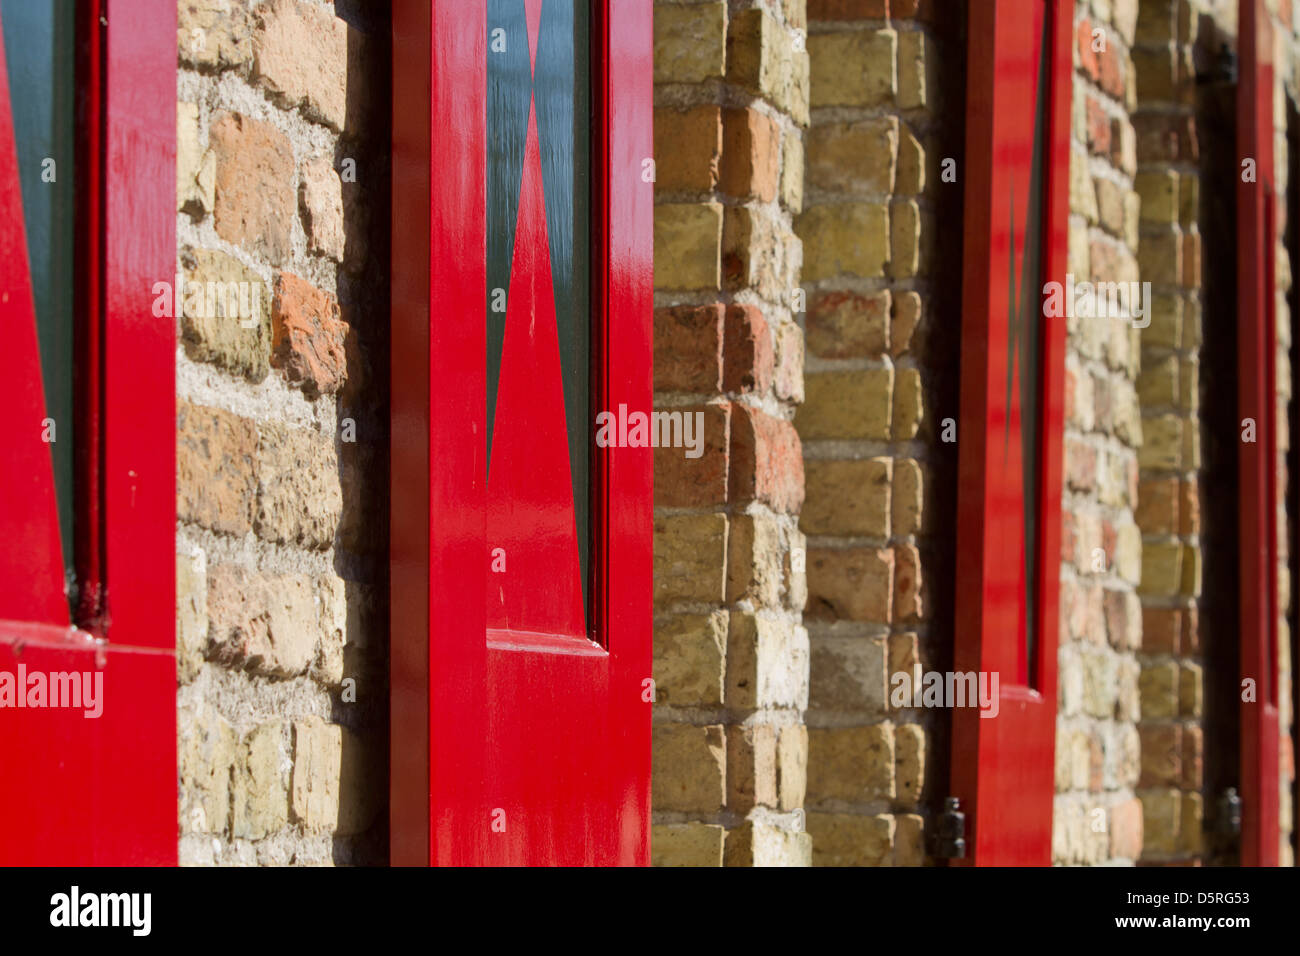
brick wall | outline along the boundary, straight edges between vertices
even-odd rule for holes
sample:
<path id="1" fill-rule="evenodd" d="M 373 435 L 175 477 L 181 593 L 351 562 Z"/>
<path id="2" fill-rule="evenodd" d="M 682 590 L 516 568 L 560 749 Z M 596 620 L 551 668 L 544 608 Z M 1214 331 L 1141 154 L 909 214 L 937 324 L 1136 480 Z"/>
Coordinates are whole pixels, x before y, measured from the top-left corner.
<path id="1" fill-rule="evenodd" d="M 653 750 L 652 859 L 659 865 L 806 865 L 810 856 L 802 815 L 805 785 L 808 639 L 800 618 L 806 594 L 800 559 L 805 542 L 796 525 L 805 490 L 800 441 L 790 420 L 803 395 L 803 336 L 791 310 L 801 264 L 801 245 L 790 224 L 802 205 L 803 128 L 808 122 L 808 75 L 803 0 L 706 0 L 655 3 L 655 406 L 704 414 L 705 454 L 688 460 L 679 449 L 659 449 L 655 459 L 655 705 Z"/>
<path id="2" fill-rule="evenodd" d="M 807 400 L 795 418 L 806 456 L 807 500 L 800 523 L 808 539 L 808 625 L 811 649 L 808 800 L 814 863 L 821 865 L 917 865 L 925 862 L 925 822 L 933 796 L 926 784 L 930 761 L 946 764 L 946 753 L 933 751 L 937 714 L 889 707 L 890 676 L 902 670 L 913 680 L 947 653 L 933 624 L 931 537 L 937 535 L 931 489 L 934 459 L 945 453 L 936 444 L 935 393 L 940 376 L 926 347 L 933 324 L 935 196 L 940 189 L 936 157 L 939 122 L 936 41 L 928 10 L 913 0 L 858 2 L 810 0 L 812 123 L 806 139 L 806 201 L 796 226 L 805 250 Z M 946 211 L 960 218 L 959 204 Z"/>
<path id="3" fill-rule="evenodd" d="M 1205 805 L 1203 790 L 1203 666 L 1199 606 L 1202 589 L 1201 512 L 1201 435 L 1199 364 L 1201 337 L 1200 176 L 1195 118 L 1195 71 L 1192 55 L 1199 23 L 1190 4 L 1176 0 L 1142 3 L 1133 55 L 1137 85 L 1138 172 L 1135 184 L 1141 199 L 1139 264 L 1142 280 L 1152 283 L 1152 324 L 1142 331 L 1142 370 L 1138 384 L 1146 442 L 1141 453 L 1137 520 L 1143 534 L 1141 685 L 1142 696 L 1140 793 L 1145 811 L 1144 861 L 1184 861 L 1200 859 Z"/>
<path id="4" fill-rule="evenodd" d="M 297 0 L 180 0 L 178 40 L 178 268 L 186 287 L 177 328 L 177 600 L 180 859 L 184 864 L 384 863 L 387 857 L 386 509 L 386 297 L 387 123 L 387 23 L 378 8 Z M 208 299 L 194 283 L 235 283 L 238 293 Z"/>
<path id="5" fill-rule="evenodd" d="M 1138 501 L 1139 449 L 1144 443 L 1137 394 L 1141 334 L 1128 319 L 1107 315 L 1092 317 L 1075 315 L 1067 319 L 1066 388 L 1058 706 L 1052 857 L 1055 863 L 1088 865 L 1135 860 L 1143 842 L 1142 807 L 1135 794 L 1139 771 L 1139 666 L 1135 650 L 1142 645 L 1142 616 L 1136 585 L 1149 580 L 1134 511 Z M 1137 170 L 1136 137 L 1131 117 L 1136 97 L 1131 56 L 1137 23 L 1137 0 L 1080 0 L 1075 7 L 1068 272 L 1078 281 L 1133 282 L 1139 279 L 1139 197 L 1132 186 Z"/>

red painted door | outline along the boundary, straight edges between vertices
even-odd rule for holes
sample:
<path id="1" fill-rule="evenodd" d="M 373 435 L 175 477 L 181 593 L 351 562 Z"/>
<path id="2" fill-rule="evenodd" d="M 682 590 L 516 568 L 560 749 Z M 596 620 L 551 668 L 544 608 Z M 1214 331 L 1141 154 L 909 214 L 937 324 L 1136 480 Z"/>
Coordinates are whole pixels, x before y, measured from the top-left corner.
<path id="1" fill-rule="evenodd" d="M 172 278 L 175 264 L 175 11 L 146 0 L 101 0 L 79 4 L 0 4 L 0 325 L 6 333 L 0 388 L 0 444 L 6 451 L 0 478 L 0 846 L 0 865 L 175 864 L 177 850 L 174 620 L 174 332 L 171 321 L 152 318 L 153 282 Z"/>
<path id="2" fill-rule="evenodd" d="M 1043 289 L 1048 281 L 1064 282 L 1067 238 L 1072 3 L 1067 0 L 974 0 L 969 4 L 966 156 L 962 176 L 965 192 L 961 412 L 958 428 L 959 464 L 955 670 L 999 675 L 1000 701 L 995 717 L 974 708 L 955 708 L 953 716 L 952 788 L 967 816 L 967 863 L 982 865 L 1047 865 L 1050 861 L 1056 695 L 1065 317 L 1045 316 Z"/>
<path id="3" fill-rule="evenodd" d="M 392 860 L 408 864 L 645 864 L 648 860 L 650 685 L 651 458 L 648 447 L 595 447 L 593 425 L 600 410 L 651 409 L 652 184 L 642 170 L 651 153 L 651 3 L 605 4 L 565 0 L 482 0 L 453 4 L 398 3 L 394 18 L 392 681 Z"/>
<path id="4" fill-rule="evenodd" d="M 1274 143 L 1273 31 L 1263 0 L 1241 0 L 1239 7 L 1240 64 L 1237 97 L 1237 134 L 1240 162 L 1237 188 L 1238 242 L 1238 407 L 1243 433 L 1239 447 L 1240 625 L 1241 729 L 1242 865 L 1276 866 L 1279 861 L 1279 767 L 1280 755 L 1278 693 L 1278 474 L 1280 466 L 1275 428 L 1276 408 L 1275 262 L 1277 243 Z M 1247 441 L 1247 419 L 1254 423 L 1252 440 Z"/>

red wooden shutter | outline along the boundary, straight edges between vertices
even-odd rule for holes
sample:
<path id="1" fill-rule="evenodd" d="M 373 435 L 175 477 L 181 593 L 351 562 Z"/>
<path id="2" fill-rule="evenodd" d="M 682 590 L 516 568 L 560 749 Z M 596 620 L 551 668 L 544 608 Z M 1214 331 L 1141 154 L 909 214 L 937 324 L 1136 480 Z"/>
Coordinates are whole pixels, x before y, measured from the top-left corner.
<path id="1" fill-rule="evenodd" d="M 1277 195 L 1275 191 L 1273 30 L 1262 0 L 1241 0 L 1239 5 L 1238 166 L 1238 405 L 1242 428 L 1247 418 L 1255 422 L 1255 441 L 1239 443 L 1240 627 L 1240 677 L 1255 681 L 1255 694 L 1241 702 L 1242 865 L 1276 866 L 1279 860 L 1279 735 L 1277 645 L 1279 612 L 1277 582 L 1278 468 L 1275 401 L 1276 337 L 1274 323 Z M 1247 169 L 1247 161 L 1253 161 L 1253 176 Z"/>
<path id="2" fill-rule="evenodd" d="M 552 76 L 556 20 L 567 9 L 553 0 L 438 3 L 398 2 L 394 15 L 392 478 L 392 861 L 399 864 L 643 864 L 648 862 L 650 700 L 652 471 L 650 448 L 605 448 L 591 455 L 590 575 L 580 574 L 582 492 L 573 479 L 592 439 L 592 420 L 580 421 L 581 449 L 565 433 L 578 404 L 557 349 L 569 319 L 552 285 L 557 205 L 565 199 L 538 136 L 567 136 L 538 105 L 540 75 Z M 651 410 L 652 185 L 642 178 L 642 161 L 651 156 L 651 3 L 619 3 L 617 17 L 601 2 L 590 5 L 591 199 L 577 199 L 590 214 L 590 408 Z M 496 149 L 517 149 L 518 172 L 495 181 L 519 192 L 506 224 L 513 232 L 504 325 L 491 325 L 489 275 L 499 275 L 492 216 L 500 213 L 487 171 Z M 512 65 L 515 88 L 492 87 L 489 56 L 522 57 Z M 523 99 L 489 106 L 489 92 Z M 502 571 L 494 570 L 495 549 L 504 546 Z"/>
<path id="3" fill-rule="evenodd" d="M 23 91 L 11 89 L 0 49 L 0 310 L 9 338 L 0 427 L 8 458 L 0 489 L 0 672 L 102 674 L 102 713 L 96 718 L 70 708 L 0 707 L 0 864 L 174 864 L 177 856 L 174 620 L 175 485 L 174 326 L 152 315 L 153 283 L 172 280 L 175 270 L 176 7 L 147 0 L 102 0 L 80 6 L 83 149 L 78 159 L 78 228 L 88 240 L 78 270 L 87 303 L 78 332 L 98 346 L 78 358 L 78 375 L 95 383 L 95 411 L 82 418 L 78 440 L 84 468 L 78 503 L 78 570 L 94 569 L 95 613 L 90 620 L 71 622 L 63 578 L 60 541 L 48 447 L 40 441 L 44 404 L 9 103 Z M 94 561 L 83 560 L 90 542 Z"/>
<path id="4" fill-rule="evenodd" d="M 966 863 L 985 865 L 1047 865 L 1050 861 L 1056 697 L 1065 318 L 1044 318 L 1042 289 L 1046 280 L 1065 281 L 1067 245 L 1072 4 L 1066 0 L 976 0 L 969 5 L 966 158 L 961 177 L 965 191 L 961 412 L 958 433 L 959 461 L 955 670 L 999 673 L 1000 701 L 997 717 L 982 717 L 976 707 L 953 710 L 952 790 L 968 816 Z"/>

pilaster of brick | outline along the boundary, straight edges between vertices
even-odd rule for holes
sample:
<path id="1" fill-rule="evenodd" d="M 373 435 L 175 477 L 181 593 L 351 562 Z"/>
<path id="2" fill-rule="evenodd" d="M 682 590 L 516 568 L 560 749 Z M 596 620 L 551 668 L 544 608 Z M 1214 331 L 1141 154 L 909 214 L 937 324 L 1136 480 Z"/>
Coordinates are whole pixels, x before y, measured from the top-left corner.
<path id="1" fill-rule="evenodd" d="M 934 25 L 910 4 L 821 2 L 810 4 L 812 123 L 806 138 L 805 206 L 795 225 L 804 242 L 805 260 L 806 400 L 795 419 L 804 445 L 807 499 L 799 525 L 808 538 L 808 624 L 811 658 L 808 801 L 814 865 L 920 865 L 926 861 L 925 837 L 931 798 L 925 784 L 938 715 L 889 706 L 890 675 L 901 671 L 918 681 L 923 661 L 932 660 L 929 542 L 935 534 L 929 485 L 938 448 L 934 401 L 937 374 L 924 347 L 934 298 L 933 227 L 937 189 L 938 93 Z"/>
<path id="2" fill-rule="evenodd" d="M 1139 412 L 1140 324 L 1144 319 L 1108 304 L 1104 310 L 1071 309 L 1067 330 L 1059 654 L 1059 687 L 1052 855 L 1057 864 L 1089 865 L 1136 860 L 1143 845 L 1141 807 L 1136 798 L 1139 773 L 1139 666 L 1136 654 L 1142 643 L 1142 614 L 1137 582 L 1144 579 L 1142 538 L 1134 513 L 1138 503 L 1138 471 L 1144 431 Z M 1133 64 L 1139 0 L 1075 3 L 1068 274 L 1078 283 L 1131 283 L 1139 281 L 1139 259 L 1148 249 L 1139 246 L 1136 138 L 1132 114 L 1137 94 Z"/>
<path id="3" fill-rule="evenodd" d="M 1145 634 L 1139 653 L 1142 714 L 1139 791 L 1144 811 L 1143 862 L 1198 862 L 1202 857 L 1201 825 L 1204 807 L 1202 705 L 1203 657 L 1200 637 L 1202 464 L 1200 454 L 1199 366 L 1202 312 L 1199 213 L 1200 176 L 1195 131 L 1195 78 L 1191 55 L 1197 36 L 1199 5 L 1181 0 L 1142 3 L 1133 57 L 1137 82 L 1138 172 L 1134 183 L 1140 199 L 1140 277 L 1151 284 L 1152 313 L 1141 335 L 1141 372 L 1138 382 L 1144 436 L 1136 517 L 1143 536 L 1141 600 Z"/>
<path id="4" fill-rule="evenodd" d="M 803 459 L 792 415 L 803 398 L 803 333 L 793 314 L 803 255 L 791 222 L 802 206 L 804 129 L 808 121 L 808 74 L 803 0 L 670 2 L 655 2 L 655 352 L 655 408 L 700 415 L 705 431 L 701 456 L 689 459 L 681 448 L 660 448 L 655 455 L 655 682 L 652 859 L 658 865 L 808 865 L 811 850 L 803 815 L 807 754 L 808 637 L 801 620 L 805 601 L 804 540 L 797 523 L 804 496 Z"/>
<path id="5" fill-rule="evenodd" d="M 178 3 L 178 257 L 184 315 L 177 318 L 177 602 L 180 861 L 184 864 L 386 863 L 387 668 L 384 655 L 385 475 L 388 412 L 382 344 L 356 331 L 384 329 L 387 320 L 385 123 L 379 101 L 383 40 L 391 29 L 381 5 L 346 23 L 329 4 L 289 0 Z"/>

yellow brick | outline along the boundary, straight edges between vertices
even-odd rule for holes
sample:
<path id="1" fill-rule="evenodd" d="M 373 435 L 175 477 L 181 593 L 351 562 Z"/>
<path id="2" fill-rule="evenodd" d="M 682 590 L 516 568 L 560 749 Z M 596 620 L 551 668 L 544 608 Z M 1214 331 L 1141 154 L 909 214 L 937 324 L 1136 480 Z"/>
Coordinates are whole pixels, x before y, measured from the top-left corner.
<path id="1" fill-rule="evenodd" d="M 654 253 L 656 285 L 661 288 L 718 290 L 721 286 L 720 252 L 722 235 L 723 207 L 719 203 L 658 205 L 655 209 L 655 234 Z"/>
<path id="2" fill-rule="evenodd" d="M 907 125 L 903 124 L 900 128 L 900 139 L 897 165 L 895 191 L 898 195 L 918 195 L 924 192 L 926 187 L 926 151 Z"/>
<path id="3" fill-rule="evenodd" d="M 725 674 L 725 653 L 727 637 L 728 611 L 720 610 L 707 615 L 695 614 L 671 615 L 656 620 L 654 626 L 654 666 L 655 698 L 657 703 L 678 706 L 718 707 L 722 705 Z"/>
<path id="4" fill-rule="evenodd" d="M 923 476 L 920 465 L 916 460 L 902 459 L 894 462 L 892 498 L 892 514 L 893 534 L 900 537 L 920 533 L 923 529 Z"/>
<path id="5" fill-rule="evenodd" d="M 889 368 L 853 371 L 815 372 L 806 376 L 806 402 L 799 408 L 795 421 L 802 439 L 870 439 L 889 440 L 895 370 Z"/>
<path id="6" fill-rule="evenodd" d="M 901 32 L 898 36 L 898 105 L 904 109 L 924 108 L 929 105 L 930 91 L 932 84 L 930 77 L 933 69 L 933 60 L 931 42 L 927 33 L 918 30 Z"/>
<path id="7" fill-rule="evenodd" d="M 1175 172 L 1166 170 L 1140 172 L 1135 179 L 1135 187 L 1141 199 L 1141 219 L 1145 222 L 1170 224 L 1179 221 L 1179 177 Z"/>
<path id="8" fill-rule="evenodd" d="M 856 727 L 809 728 L 809 765 L 808 798 L 812 804 L 829 801 L 865 802 L 882 799 L 893 799 L 895 795 L 895 767 L 894 728 L 889 722 Z"/>
<path id="9" fill-rule="evenodd" d="M 807 554 L 808 603 L 805 615 L 806 619 L 852 620 L 889 623 L 893 615 L 894 579 L 894 550 L 868 547 L 810 548 Z"/>
<path id="10" fill-rule="evenodd" d="M 723 846 L 725 832 L 723 826 L 703 823 L 653 825 L 651 829 L 651 861 L 653 866 L 684 866 L 717 867 L 722 866 Z"/>
<path id="11" fill-rule="evenodd" d="M 801 723 L 781 728 L 778 739 L 778 773 L 779 805 L 782 810 L 793 810 L 803 807 L 806 791 L 807 756 L 808 744 L 807 727 Z"/>
<path id="12" fill-rule="evenodd" d="M 664 723 L 654 725 L 652 747 L 652 805 L 659 810 L 716 813 L 724 804 L 726 789 L 726 740 L 723 725 L 700 726 Z"/>
<path id="13" fill-rule="evenodd" d="M 760 8 L 740 11 L 731 23 L 728 33 L 728 79 L 740 83 L 787 112 L 802 126 L 808 123 L 808 52 L 794 51 L 793 34 Z"/>
<path id="14" fill-rule="evenodd" d="M 799 218 L 795 231 L 804 239 L 804 260 L 803 279 L 810 281 L 848 275 L 866 278 L 883 277 L 890 252 L 889 210 L 883 203 L 855 203 L 841 205 L 809 207 Z"/>
<path id="15" fill-rule="evenodd" d="M 872 816 L 838 813 L 809 813 L 807 820 L 808 830 L 812 837 L 814 866 L 889 866 L 893 860 L 895 836 L 895 818 L 887 813 Z"/>
<path id="16" fill-rule="evenodd" d="M 725 1 L 716 0 L 706 3 L 686 5 L 656 4 L 654 8 L 654 78 L 656 83 L 695 83 L 724 76 L 727 22 Z"/>
<path id="17" fill-rule="evenodd" d="M 792 213 L 797 214 L 802 211 L 805 170 L 805 155 L 803 139 L 797 132 L 786 133 L 783 140 L 782 163 L 780 186 L 780 200 Z"/>
<path id="18" fill-rule="evenodd" d="M 910 368 L 899 368 L 895 373 L 892 425 L 892 438 L 897 441 L 916 439 L 924 415 L 923 388 L 919 370 Z"/>
<path id="19" fill-rule="evenodd" d="M 656 518 L 654 526 L 654 581 L 656 602 L 668 602 L 673 600 L 719 602 L 724 598 L 724 569 L 726 565 L 727 535 L 727 518 L 723 515 L 709 514 L 705 515 L 679 515 Z"/>
<path id="20" fill-rule="evenodd" d="M 882 198 L 894 192 L 896 158 L 898 153 L 899 131 L 897 117 L 890 117 L 821 124 L 812 128 L 808 134 L 808 184 L 819 189 L 846 195 Z"/>
<path id="21" fill-rule="evenodd" d="M 892 278 L 909 278 L 917 275 L 920 268 L 922 248 L 922 229 L 921 216 L 918 204 L 913 199 L 893 204 L 890 214 L 891 236 L 891 256 L 889 266 L 889 273 Z"/>
<path id="22" fill-rule="evenodd" d="M 886 538 L 890 537 L 890 518 L 892 458 L 832 460 L 813 459 L 805 462 L 806 499 L 800 517 L 800 527 L 806 534 L 860 536 Z"/>
<path id="23" fill-rule="evenodd" d="M 815 34 L 808 37 L 808 45 L 812 65 L 811 88 L 812 105 L 816 107 L 837 106 L 874 106 L 892 104 L 898 92 L 897 61 L 898 38 L 894 30 L 886 30 Z"/>

